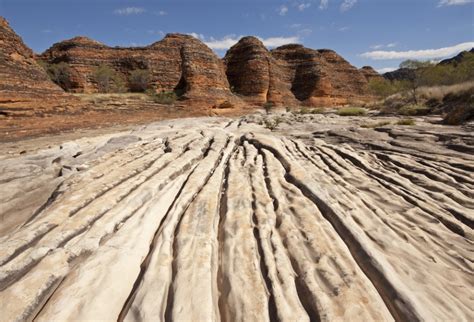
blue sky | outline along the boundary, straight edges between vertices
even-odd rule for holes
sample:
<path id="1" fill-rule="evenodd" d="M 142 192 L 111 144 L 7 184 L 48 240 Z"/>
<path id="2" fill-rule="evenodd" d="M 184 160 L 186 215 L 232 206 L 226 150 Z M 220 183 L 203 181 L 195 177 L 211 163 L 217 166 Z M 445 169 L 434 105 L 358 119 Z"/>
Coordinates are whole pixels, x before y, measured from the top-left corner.
<path id="1" fill-rule="evenodd" d="M 254 0 L 226 0 L 200 1 L 183 0 L 151 1 L 129 0 L 125 1 L 103 0 L 0 0 L 0 16 L 5 16 L 14 29 L 34 51 L 41 52 L 56 42 L 79 35 L 84 35 L 112 46 L 136 46 L 147 45 L 160 39 L 168 32 L 179 32 L 192 34 L 204 41 L 222 57 L 225 50 L 242 36 L 253 35 L 260 37 L 268 47 L 294 42 L 299 42 L 310 48 L 327 48 L 335 50 L 357 67 L 370 65 L 379 70 L 394 68 L 406 58 L 433 59 L 448 57 L 460 51 L 474 46 L 474 0 Z"/>

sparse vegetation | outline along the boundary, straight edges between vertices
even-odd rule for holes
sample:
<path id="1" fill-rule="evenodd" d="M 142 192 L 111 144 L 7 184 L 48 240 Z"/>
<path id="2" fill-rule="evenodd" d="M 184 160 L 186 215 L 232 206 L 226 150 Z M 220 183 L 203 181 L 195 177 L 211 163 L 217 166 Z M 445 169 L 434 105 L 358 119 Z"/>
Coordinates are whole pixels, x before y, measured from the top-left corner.
<path id="1" fill-rule="evenodd" d="M 404 106 L 398 110 L 399 115 L 414 116 L 426 115 L 430 112 L 430 108 L 427 107 L 422 105 L 417 105 L 412 104 Z"/>
<path id="2" fill-rule="evenodd" d="M 144 92 L 148 89 L 150 80 L 150 73 L 148 70 L 144 69 L 138 69 L 132 71 L 129 76 L 129 82 L 130 90 L 133 92 Z"/>
<path id="3" fill-rule="evenodd" d="M 315 108 L 311 109 L 307 107 L 301 107 L 297 114 L 324 114 L 325 112 L 325 108 L 319 107 L 321 108 Z"/>
<path id="4" fill-rule="evenodd" d="M 269 114 L 274 107 L 274 103 L 272 102 L 267 102 L 263 105 L 264 111 L 265 109 L 266 114 Z"/>
<path id="5" fill-rule="evenodd" d="M 387 121 L 382 121 L 380 122 L 379 122 L 371 124 L 364 124 L 360 126 L 363 128 L 376 128 L 386 126 L 391 124 L 391 122 Z"/>
<path id="6" fill-rule="evenodd" d="M 270 130 L 270 131 L 274 131 L 279 125 L 282 121 L 282 118 L 280 117 L 275 117 L 275 118 L 268 119 L 270 118 L 266 118 L 263 120 L 264 126 L 264 127 Z"/>
<path id="7" fill-rule="evenodd" d="M 355 107 L 346 107 L 338 110 L 337 113 L 340 116 L 362 116 L 366 115 L 367 111 L 363 108 Z"/>
<path id="8" fill-rule="evenodd" d="M 175 92 L 167 91 L 169 92 L 164 91 L 163 92 L 157 93 L 152 94 L 151 96 L 154 102 L 156 103 L 168 105 L 172 105 L 176 102 L 177 98 L 177 96 Z"/>
<path id="9" fill-rule="evenodd" d="M 415 120 L 411 118 L 404 118 L 406 119 L 402 119 L 396 122 L 398 123 L 395 124 L 399 125 L 406 126 L 411 126 L 416 124 Z"/>
<path id="10" fill-rule="evenodd" d="M 71 70 L 68 64 L 64 62 L 62 62 L 55 64 L 50 64 L 44 61 L 40 61 L 40 65 L 44 68 L 51 80 L 65 90 L 70 90 L 72 85 L 71 80 Z"/>
<path id="11" fill-rule="evenodd" d="M 125 83 L 122 77 L 115 70 L 110 67 L 106 65 L 100 65 L 95 71 L 93 75 L 98 87 L 99 92 L 103 93 L 120 92 L 125 92 Z"/>

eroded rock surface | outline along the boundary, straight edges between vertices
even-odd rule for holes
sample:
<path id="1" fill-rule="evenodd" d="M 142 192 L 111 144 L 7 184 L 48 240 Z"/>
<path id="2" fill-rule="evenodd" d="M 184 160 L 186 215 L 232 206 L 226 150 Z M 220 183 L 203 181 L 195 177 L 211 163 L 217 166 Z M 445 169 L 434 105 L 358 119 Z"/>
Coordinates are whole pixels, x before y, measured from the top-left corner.
<path id="1" fill-rule="evenodd" d="M 78 100 L 71 96 L 66 94 L 63 90 L 51 81 L 42 67 L 38 65 L 35 60 L 33 52 L 24 44 L 22 40 L 12 29 L 4 18 L 0 17 L 0 117 L 5 116 L 29 116 L 42 115 L 53 112 L 58 113 L 69 112 L 73 111 L 74 106 L 78 104 Z"/>
<path id="2" fill-rule="evenodd" d="M 371 128 L 359 126 L 372 120 L 368 118 L 343 118 L 329 115 L 293 116 L 285 114 L 277 132 L 271 132 L 259 125 L 264 117 L 256 115 L 234 120 L 219 118 L 185 119 L 142 126 L 130 131 L 81 139 L 14 156 L 3 154 L 0 160 L 0 296 L 2 319 L 9 321 L 35 319 L 39 321 L 64 320 L 199 320 L 203 321 L 232 320 L 258 321 L 275 320 L 357 320 L 361 321 L 472 320 L 473 265 L 472 258 L 474 191 L 473 133 L 457 127 L 444 127 L 418 121 L 418 126 L 406 127 L 391 125 Z"/>

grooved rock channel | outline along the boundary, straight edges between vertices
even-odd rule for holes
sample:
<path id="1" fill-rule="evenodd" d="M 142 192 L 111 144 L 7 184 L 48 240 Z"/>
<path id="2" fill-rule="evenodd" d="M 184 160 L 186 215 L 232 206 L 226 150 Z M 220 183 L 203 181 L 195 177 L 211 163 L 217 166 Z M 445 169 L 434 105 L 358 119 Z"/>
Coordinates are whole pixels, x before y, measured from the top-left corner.
<path id="1" fill-rule="evenodd" d="M 295 116 L 285 114 L 278 131 L 272 132 L 260 126 L 263 116 L 253 115 L 237 119 L 213 118 L 185 119 L 155 123 L 123 132 L 86 137 L 14 156 L 2 153 L 0 159 L 0 297 L 2 321 L 65 321 L 69 320 L 182 321 L 319 321 L 350 320 L 365 321 L 472 320 L 474 183 L 473 132 L 457 127 L 444 127 L 419 120 L 417 126 L 405 128 L 395 125 L 371 128 L 356 126 L 364 120 L 327 115 Z"/>

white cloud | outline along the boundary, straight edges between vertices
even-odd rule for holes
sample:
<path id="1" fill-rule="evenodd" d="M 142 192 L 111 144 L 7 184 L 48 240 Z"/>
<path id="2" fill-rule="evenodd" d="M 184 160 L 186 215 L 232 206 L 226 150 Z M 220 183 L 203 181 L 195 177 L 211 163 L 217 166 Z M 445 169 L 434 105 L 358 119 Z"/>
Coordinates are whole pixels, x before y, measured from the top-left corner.
<path id="1" fill-rule="evenodd" d="M 190 35 L 194 37 L 195 38 L 199 39 L 203 41 L 205 40 L 205 36 L 202 34 L 200 34 L 192 32 L 193 33 L 188 33 L 188 35 Z"/>
<path id="2" fill-rule="evenodd" d="M 164 16 L 168 14 L 166 11 L 162 10 L 161 10 L 156 13 L 160 16 Z"/>
<path id="3" fill-rule="evenodd" d="M 279 14 L 279 15 L 283 16 L 287 14 L 288 10 L 288 7 L 284 5 L 283 5 L 277 10 Z"/>
<path id="4" fill-rule="evenodd" d="M 228 49 L 238 42 L 242 36 L 237 37 L 236 35 L 227 35 L 220 39 L 216 39 L 212 37 L 208 39 L 202 35 L 195 34 L 194 32 L 190 34 L 203 41 L 204 41 L 207 46 L 214 50 L 224 50 Z M 300 43 L 300 36 L 291 36 L 289 37 L 272 37 L 266 38 L 256 37 L 261 40 L 266 47 L 276 47 L 292 43 Z"/>
<path id="5" fill-rule="evenodd" d="M 397 46 L 399 44 L 397 43 L 390 43 L 388 44 L 378 44 L 370 46 L 370 48 L 374 50 L 378 50 L 384 48 L 393 48 Z"/>
<path id="6" fill-rule="evenodd" d="M 338 30 L 341 32 L 344 32 L 349 30 L 351 28 L 347 26 L 342 26 L 344 27 L 340 27 Z"/>
<path id="7" fill-rule="evenodd" d="M 263 43 L 266 47 L 276 47 L 292 43 L 300 43 L 300 39 L 299 36 L 292 36 L 290 37 L 278 37 L 262 38 L 258 37 Z"/>
<path id="8" fill-rule="evenodd" d="M 294 24 L 290 25 L 290 28 L 299 28 L 303 25 L 301 24 Z"/>
<path id="9" fill-rule="evenodd" d="M 442 0 L 438 3 L 438 7 L 447 6 L 465 5 L 470 3 L 474 3 L 474 0 Z"/>
<path id="10" fill-rule="evenodd" d="M 431 59 L 442 58 L 451 56 L 455 55 L 464 50 L 469 50 L 474 47 L 474 42 L 467 42 L 456 45 L 450 47 L 446 47 L 437 49 L 415 50 L 405 51 L 377 51 L 367 52 L 360 55 L 366 58 L 377 60 L 408 59 Z"/>
<path id="11" fill-rule="evenodd" d="M 312 33 L 312 29 L 307 28 L 303 28 L 305 29 L 298 30 L 298 34 L 302 36 L 308 36 Z"/>
<path id="12" fill-rule="evenodd" d="M 357 2 L 357 0 L 344 0 L 340 7 L 340 10 L 344 12 L 350 10 Z"/>
<path id="13" fill-rule="evenodd" d="M 323 10 L 326 9 L 327 9 L 329 0 L 321 0 L 320 2 L 319 9 Z"/>
<path id="14" fill-rule="evenodd" d="M 114 14 L 121 15 L 132 15 L 141 14 L 145 12 L 146 11 L 144 8 L 138 7 L 125 7 L 127 8 L 122 8 L 114 10 Z"/>
<path id="15" fill-rule="evenodd" d="M 297 6 L 297 7 L 299 11 L 303 11 L 311 6 L 311 3 L 302 3 Z"/>
<path id="16" fill-rule="evenodd" d="M 379 74 L 383 74 L 389 72 L 391 72 L 398 69 L 397 67 L 387 67 L 385 68 L 381 68 L 376 70 Z"/>

